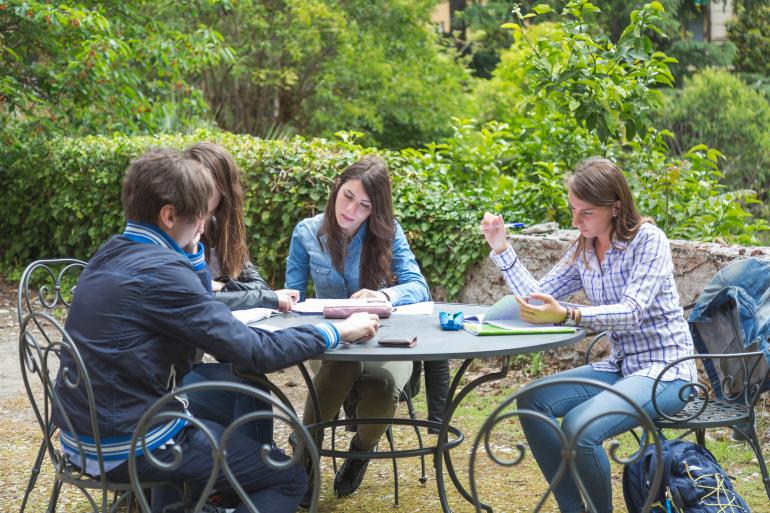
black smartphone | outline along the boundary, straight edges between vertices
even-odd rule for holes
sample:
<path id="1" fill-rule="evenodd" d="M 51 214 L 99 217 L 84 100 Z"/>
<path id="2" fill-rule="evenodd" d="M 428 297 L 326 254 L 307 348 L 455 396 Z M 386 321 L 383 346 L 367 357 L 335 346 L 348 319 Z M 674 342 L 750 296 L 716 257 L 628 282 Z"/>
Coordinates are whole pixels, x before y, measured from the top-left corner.
<path id="1" fill-rule="evenodd" d="M 387 347 L 406 347 L 410 348 L 415 346 L 417 341 L 417 336 L 410 338 L 384 338 L 380 339 L 377 343 L 382 346 Z"/>

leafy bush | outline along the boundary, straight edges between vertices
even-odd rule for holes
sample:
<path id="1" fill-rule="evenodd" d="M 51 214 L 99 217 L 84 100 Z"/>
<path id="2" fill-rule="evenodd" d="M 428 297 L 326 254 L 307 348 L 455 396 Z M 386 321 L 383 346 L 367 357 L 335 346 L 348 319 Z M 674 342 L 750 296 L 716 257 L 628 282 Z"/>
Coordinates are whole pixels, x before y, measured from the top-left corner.
<path id="1" fill-rule="evenodd" d="M 685 81 L 683 88 L 670 96 L 662 112 L 664 123 L 676 136 L 675 148 L 681 152 L 699 143 L 704 143 L 723 152 L 726 158 L 723 168 L 726 182 L 733 188 L 751 188 L 767 191 L 770 175 L 770 104 L 761 94 L 730 73 L 718 70 L 706 70 Z"/>
<path id="2" fill-rule="evenodd" d="M 691 76 L 696 71 L 711 67 L 726 68 L 731 65 L 736 53 L 736 46 L 728 41 L 721 43 L 713 43 L 688 39 L 674 41 L 666 51 L 667 55 L 677 60 L 669 66 L 676 79 L 676 83 L 681 85 L 684 79 Z"/>
<path id="3" fill-rule="evenodd" d="M 754 72 L 770 76 L 770 5 L 761 1 L 748 6 L 737 8 L 737 19 L 727 26 L 729 38 L 737 48 L 737 54 L 734 60 L 737 71 Z"/>
<path id="4" fill-rule="evenodd" d="M 463 64 L 455 61 L 454 51 L 444 51 L 429 24 L 435 0 L 357 0 L 342 2 L 335 0 L 241 0 L 237 2 L 195 2 L 191 9 L 194 16 L 186 21 L 187 31 L 202 23 L 222 33 L 226 44 L 233 48 L 234 59 L 204 73 L 201 81 L 220 128 L 239 133 L 259 134 L 277 123 L 290 126 L 302 135 L 329 137 L 340 129 L 364 132 L 367 143 L 382 147 L 399 148 L 423 144 L 448 134 L 452 115 L 457 115 L 467 109 L 465 84 L 470 78 Z"/>
<path id="5" fill-rule="evenodd" d="M 767 229 L 764 221 L 752 219 L 745 207 L 757 201 L 751 191 L 729 192 L 720 184 L 719 153 L 702 146 L 697 138 L 687 144 L 679 157 L 669 155 L 670 132 L 654 128 L 663 102 L 659 84 L 670 85 L 672 77 L 666 65 L 672 60 L 655 50 L 648 35 L 660 20 L 660 5 L 654 2 L 631 14 L 631 22 L 615 45 L 599 32 L 596 23 L 586 20 L 597 8 L 586 1 L 570 1 L 560 13 L 559 24 L 511 25 L 516 43 L 501 55 L 501 61 L 490 82 L 476 91 L 480 110 L 486 115 L 482 123 L 459 119 L 453 137 L 427 148 L 449 164 L 450 179 L 456 184 L 485 187 L 498 200 L 497 207 L 513 209 L 527 222 L 554 220 L 566 226 L 570 221 L 562 180 L 580 160 L 595 155 L 607 156 L 622 164 L 642 208 L 673 236 L 707 240 L 722 239 L 748 243 L 757 242 L 756 232 Z M 522 21 L 552 13 L 549 6 L 535 6 L 535 13 L 521 15 Z"/>
<path id="6" fill-rule="evenodd" d="M 292 230 L 298 221 L 324 209 L 333 177 L 365 152 L 371 152 L 353 144 L 349 135 L 343 143 L 318 140 L 265 141 L 248 136 L 225 133 L 199 132 L 184 136 L 59 138 L 30 150 L 0 147 L 0 166 L 4 186 L 0 195 L 0 230 L 3 234 L 0 265 L 7 271 L 17 271 L 33 259 L 41 257 L 70 256 L 86 259 L 110 236 L 122 231 L 123 221 L 120 197 L 121 180 L 130 160 L 152 147 L 164 146 L 182 148 L 202 139 L 222 143 L 233 155 L 243 170 L 246 197 L 245 218 L 252 257 L 272 284 L 283 285 L 283 271 Z M 402 153 L 382 152 L 389 164 L 394 186 L 394 208 L 426 276 L 439 298 L 452 297 L 462 287 L 465 271 L 486 253 L 485 244 L 473 230 L 487 206 L 483 196 L 459 193 L 441 178 L 446 175 L 442 165 L 424 161 L 420 152 L 408 151 Z"/>
<path id="7" fill-rule="evenodd" d="M 218 33 L 198 24 L 183 33 L 164 20 L 179 17 L 179 8 L 173 4 L 146 0 L 128 2 L 112 0 L 55 3 L 24 0 L 0 0 L 0 133 L 4 144 L 27 140 L 34 134 L 89 134 L 101 132 L 144 133 L 162 131 L 181 131 L 191 126 L 205 126 L 208 108 L 201 92 L 190 84 L 188 78 L 206 67 L 227 59 L 229 55 Z"/>

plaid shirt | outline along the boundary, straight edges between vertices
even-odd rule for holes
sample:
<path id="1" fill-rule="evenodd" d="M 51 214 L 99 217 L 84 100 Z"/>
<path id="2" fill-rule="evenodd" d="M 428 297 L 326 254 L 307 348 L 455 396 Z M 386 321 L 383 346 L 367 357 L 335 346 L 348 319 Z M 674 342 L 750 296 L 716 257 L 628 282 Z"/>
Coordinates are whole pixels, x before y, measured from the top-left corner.
<path id="1" fill-rule="evenodd" d="M 503 270 L 506 281 L 515 294 L 524 296 L 534 291 L 549 294 L 559 300 L 583 289 L 593 306 L 580 306 L 582 317 L 580 325 L 593 330 L 610 330 L 611 353 L 607 360 L 592 365 L 595 370 L 621 372 L 624 376 L 639 375 L 656 378 L 667 364 L 679 358 L 693 354 L 693 342 L 681 308 L 673 274 L 673 264 L 668 240 L 663 232 L 652 224 L 645 223 L 630 242 L 615 241 L 600 264 L 591 246 L 586 248 L 586 261 L 580 256 L 572 262 L 576 247 L 572 246 L 558 264 L 539 281 L 535 280 L 511 248 L 499 255 L 491 255 L 492 260 Z M 664 380 L 683 379 L 695 382 L 697 377 L 694 361 L 689 360 L 672 368 L 663 376 Z"/>

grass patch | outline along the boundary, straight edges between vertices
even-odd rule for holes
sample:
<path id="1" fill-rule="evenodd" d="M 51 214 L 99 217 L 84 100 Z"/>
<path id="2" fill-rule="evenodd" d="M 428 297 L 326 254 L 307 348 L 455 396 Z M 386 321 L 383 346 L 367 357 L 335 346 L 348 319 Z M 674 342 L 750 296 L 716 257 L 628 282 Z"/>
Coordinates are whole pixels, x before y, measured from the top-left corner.
<path id="1" fill-rule="evenodd" d="M 0 487 L 0 511 L 18 511 L 32 464 L 39 445 L 39 430 L 32 416 L 25 397 L 21 396 L 0 402 L 0 474 L 4 486 Z M 529 452 L 519 465 L 509 468 L 497 465 L 480 453 L 476 473 L 481 499 L 493 506 L 495 513 L 532 511 L 537 501 L 546 491 L 546 484 Z M 333 475 L 330 460 L 324 459 L 322 469 L 321 512 L 356 513 L 363 511 L 374 513 L 394 511 L 393 470 L 391 460 L 374 460 L 370 466 L 365 480 L 358 492 L 346 499 L 337 499 L 332 492 Z M 707 433 L 707 446 L 734 479 L 735 487 L 755 512 L 768 511 L 768 503 L 753 454 L 745 443 L 733 441 L 727 431 L 714 430 Z M 463 483 L 467 485 L 469 454 L 475 435 L 489 412 L 510 394 L 523 386 L 512 374 L 502 381 L 486 384 L 467 397 L 456 413 L 454 423 L 466 433 L 467 440 L 453 452 L 452 459 Z M 441 510 L 437 494 L 435 473 L 431 457 L 426 460 L 428 482 L 424 485 L 419 484 L 420 470 L 418 457 L 398 461 L 400 492 L 400 512 L 436 512 Z M 495 431 L 491 440 L 497 455 L 503 459 L 515 456 L 515 443 L 525 441 L 517 422 L 508 422 Z M 45 510 L 53 481 L 50 464 L 46 462 L 27 509 L 30 513 Z M 56 512 L 76 513 L 89 511 L 86 501 L 78 491 L 65 485 Z M 763 440 L 766 458 L 770 453 L 770 416 L 765 403 L 758 412 L 758 430 Z M 449 504 L 456 513 L 475 511 L 454 489 L 445 473 Z M 625 511 L 620 482 L 622 468 L 614 463 L 612 473 L 615 511 Z M 398 448 L 415 447 L 417 442 L 412 429 L 398 426 L 395 430 L 395 442 Z M 627 455 L 634 451 L 634 439 L 628 434 L 620 437 L 622 455 Z M 426 410 L 424 391 L 416 397 L 415 404 L 421 418 Z M 338 433 L 337 447 L 347 446 L 349 434 Z M 542 511 L 546 512 L 557 511 L 554 500 L 549 499 Z M 435 436 L 425 435 L 426 443 L 435 443 Z M 277 437 L 280 444 L 286 437 L 279 433 Z M 404 407 L 399 413 L 406 416 Z M 384 439 L 380 447 L 385 449 Z"/>

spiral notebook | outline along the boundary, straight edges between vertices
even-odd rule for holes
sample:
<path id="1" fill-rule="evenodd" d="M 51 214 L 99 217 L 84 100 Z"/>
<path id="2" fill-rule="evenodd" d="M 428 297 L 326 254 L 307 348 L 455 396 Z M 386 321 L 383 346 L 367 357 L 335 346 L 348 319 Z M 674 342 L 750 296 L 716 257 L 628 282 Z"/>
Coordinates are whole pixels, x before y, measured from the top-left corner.
<path id="1" fill-rule="evenodd" d="M 550 324 L 532 324 L 522 320 L 520 316 L 519 307 L 514 295 L 506 295 L 489 308 L 485 314 L 470 315 L 466 317 L 463 327 L 466 331 L 479 336 L 503 335 L 538 334 L 551 333 L 575 333 L 577 328 Z M 566 306 L 578 306 L 567 303 L 560 303 Z"/>

